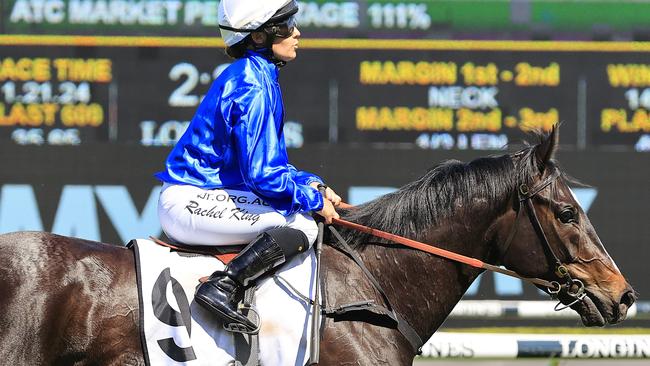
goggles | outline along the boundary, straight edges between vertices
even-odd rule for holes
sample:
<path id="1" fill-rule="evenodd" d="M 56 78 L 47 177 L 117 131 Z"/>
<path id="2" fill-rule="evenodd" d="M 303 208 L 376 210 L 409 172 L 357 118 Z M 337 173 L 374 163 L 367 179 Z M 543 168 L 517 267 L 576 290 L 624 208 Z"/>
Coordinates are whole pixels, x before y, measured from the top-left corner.
<path id="1" fill-rule="evenodd" d="M 276 37 L 285 38 L 290 37 L 293 33 L 297 25 L 296 17 L 292 15 L 291 17 L 284 21 L 279 23 L 273 23 L 265 25 L 261 28 L 256 29 L 236 28 L 228 26 L 223 25 L 219 25 L 219 28 L 235 32 L 246 32 L 248 33 L 261 30 L 262 29 L 267 33 L 272 35 Z"/>
<path id="2" fill-rule="evenodd" d="M 291 16 L 286 20 L 280 23 L 270 24 L 265 26 L 264 28 L 266 32 L 280 38 L 288 38 L 293 34 L 296 27 L 297 23 L 295 16 Z"/>

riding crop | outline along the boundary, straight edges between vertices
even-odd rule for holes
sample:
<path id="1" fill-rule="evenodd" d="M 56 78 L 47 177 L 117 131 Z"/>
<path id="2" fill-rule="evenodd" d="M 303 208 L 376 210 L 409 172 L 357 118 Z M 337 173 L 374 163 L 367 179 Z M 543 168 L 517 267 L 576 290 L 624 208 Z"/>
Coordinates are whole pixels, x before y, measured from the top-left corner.
<path id="1" fill-rule="evenodd" d="M 310 356 L 307 365 L 317 365 L 319 362 L 320 338 L 320 323 L 321 307 L 319 294 L 320 290 L 319 282 L 320 282 L 321 255 L 323 242 L 324 230 L 324 224 L 321 220 L 318 224 L 318 233 L 315 245 L 316 263 L 316 278 L 314 298 L 312 306 L 312 314 Z M 325 186 L 319 184 L 319 190 L 325 200 Z"/>

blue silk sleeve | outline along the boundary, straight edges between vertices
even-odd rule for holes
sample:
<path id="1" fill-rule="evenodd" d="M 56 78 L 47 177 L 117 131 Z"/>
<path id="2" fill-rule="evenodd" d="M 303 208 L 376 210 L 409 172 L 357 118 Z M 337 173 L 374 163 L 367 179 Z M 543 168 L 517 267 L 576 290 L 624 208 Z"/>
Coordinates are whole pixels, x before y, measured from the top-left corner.
<path id="1" fill-rule="evenodd" d="M 281 139 L 282 134 L 278 130 L 282 124 L 276 119 L 262 89 L 254 87 L 245 87 L 234 100 L 232 114 L 234 143 L 242 177 L 246 185 L 249 189 L 267 202 L 277 211 L 286 216 L 299 212 L 317 211 L 323 208 L 323 198 L 319 192 L 305 183 L 312 179 L 301 173 L 288 163 L 288 158 L 285 146 Z"/>
<path id="2" fill-rule="evenodd" d="M 309 172 L 297 170 L 292 164 L 287 164 L 290 170 L 293 178 L 297 183 L 301 184 L 308 185 L 314 182 L 322 183 L 324 182 L 321 177 Z"/>

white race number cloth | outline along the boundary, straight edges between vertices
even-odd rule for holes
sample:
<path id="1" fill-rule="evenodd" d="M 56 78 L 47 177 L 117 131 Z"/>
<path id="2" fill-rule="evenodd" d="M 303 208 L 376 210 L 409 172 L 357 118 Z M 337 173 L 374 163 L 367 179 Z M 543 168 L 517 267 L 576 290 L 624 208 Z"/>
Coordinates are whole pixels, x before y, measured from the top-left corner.
<path id="1" fill-rule="evenodd" d="M 236 355 L 233 334 L 225 331 L 218 318 L 192 300 L 194 291 L 200 277 L 208 275 L 216 270 L 223 270 L 224 265 L 215 258 L 208 256 L 188 256 L 155 244 L 149 240 L 137 239 L 132 242 L 135 248 L 138 273 L 138 282 L 141 310 L 141 328 L 145 349 L 147 365 L 154 366 L 230 366 Z M 258 282 L 255 302 L 261 321 L 259 340 L 260 361 L 262 365 L 304 366 L 309 356 L 309 341 L 311 334 L 311 306 L 302 299 L 280 280 L 275 277 L 265 277 Z M 305 252 L 297 255 L 278 268 L 277 274 L 303 296 L 314 297 L 315 287 L 315 251 L 311 248 Z"/>

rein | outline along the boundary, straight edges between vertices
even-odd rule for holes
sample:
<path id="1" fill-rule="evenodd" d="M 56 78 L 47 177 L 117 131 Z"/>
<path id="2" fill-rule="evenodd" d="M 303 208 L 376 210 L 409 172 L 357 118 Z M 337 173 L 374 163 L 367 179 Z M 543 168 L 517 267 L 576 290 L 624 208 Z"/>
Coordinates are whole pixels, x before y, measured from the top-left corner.
<path id="1" fill-rule="evenodd" d="M 492 265 L 475 258 L 466 256 L 434 246 L 376 229 L 366 226 L 341 219 L 333 219 L 333 223 L 345 227 L 369 234 L 380 238 L 390 240 L 408 247 L 452 260 L 458 262 L 469 265 L 476 268 L 480 268 L 500 273 L 509 276 L 528 281 L 535 284 L 549 288 L 556 288 L 560 285 L 554 281 L 549 281 L 538 278 L 531 278 L 520 276 L 516 272 Z"/>
<path id="2" fill-rule="evenodd" d="M 501 252 L 504 256 L 515 235 L 521 211 L 521 203 L 525 206 L 531 224 L 547 252 L 551 255 L 555 263 L 554 273 L 563 283 L 556 281 L 550 281 L 539 278 L 524 277 L 510 270 L 486 263 L 478 259 L 460 254 L 431 245 L 356 223 L 341 219 L 333 219 L 332 223 L 355 230 L 380 238 L 392 241 L 408 247 L 471 266 L 499 273 L 545 287 L 550 295 L 554 297 L 564 288 L 567 294 L 575 300 L 569 304 L 564 306 L 561 302 L 553 308 L 557 311 L 563 310 L 584 299 L 586 295 L 584 284 L 579 280 L 571 277 L 567 268 L 559 259 L 550 245 L 537 216 L 531 199 L 557 179 L 561 175 L 559 170 L 556 166 L 553 171 L 543 180 L 533 187 L 529 187 L 525 184 L 519 184 L 517 191 L 517 201 L 519 205 L 516 217 L 509 235 L 504 245 L 500 246 Z M 343 208 L 353 208 L 354 206 L 342 203 Z"/>

